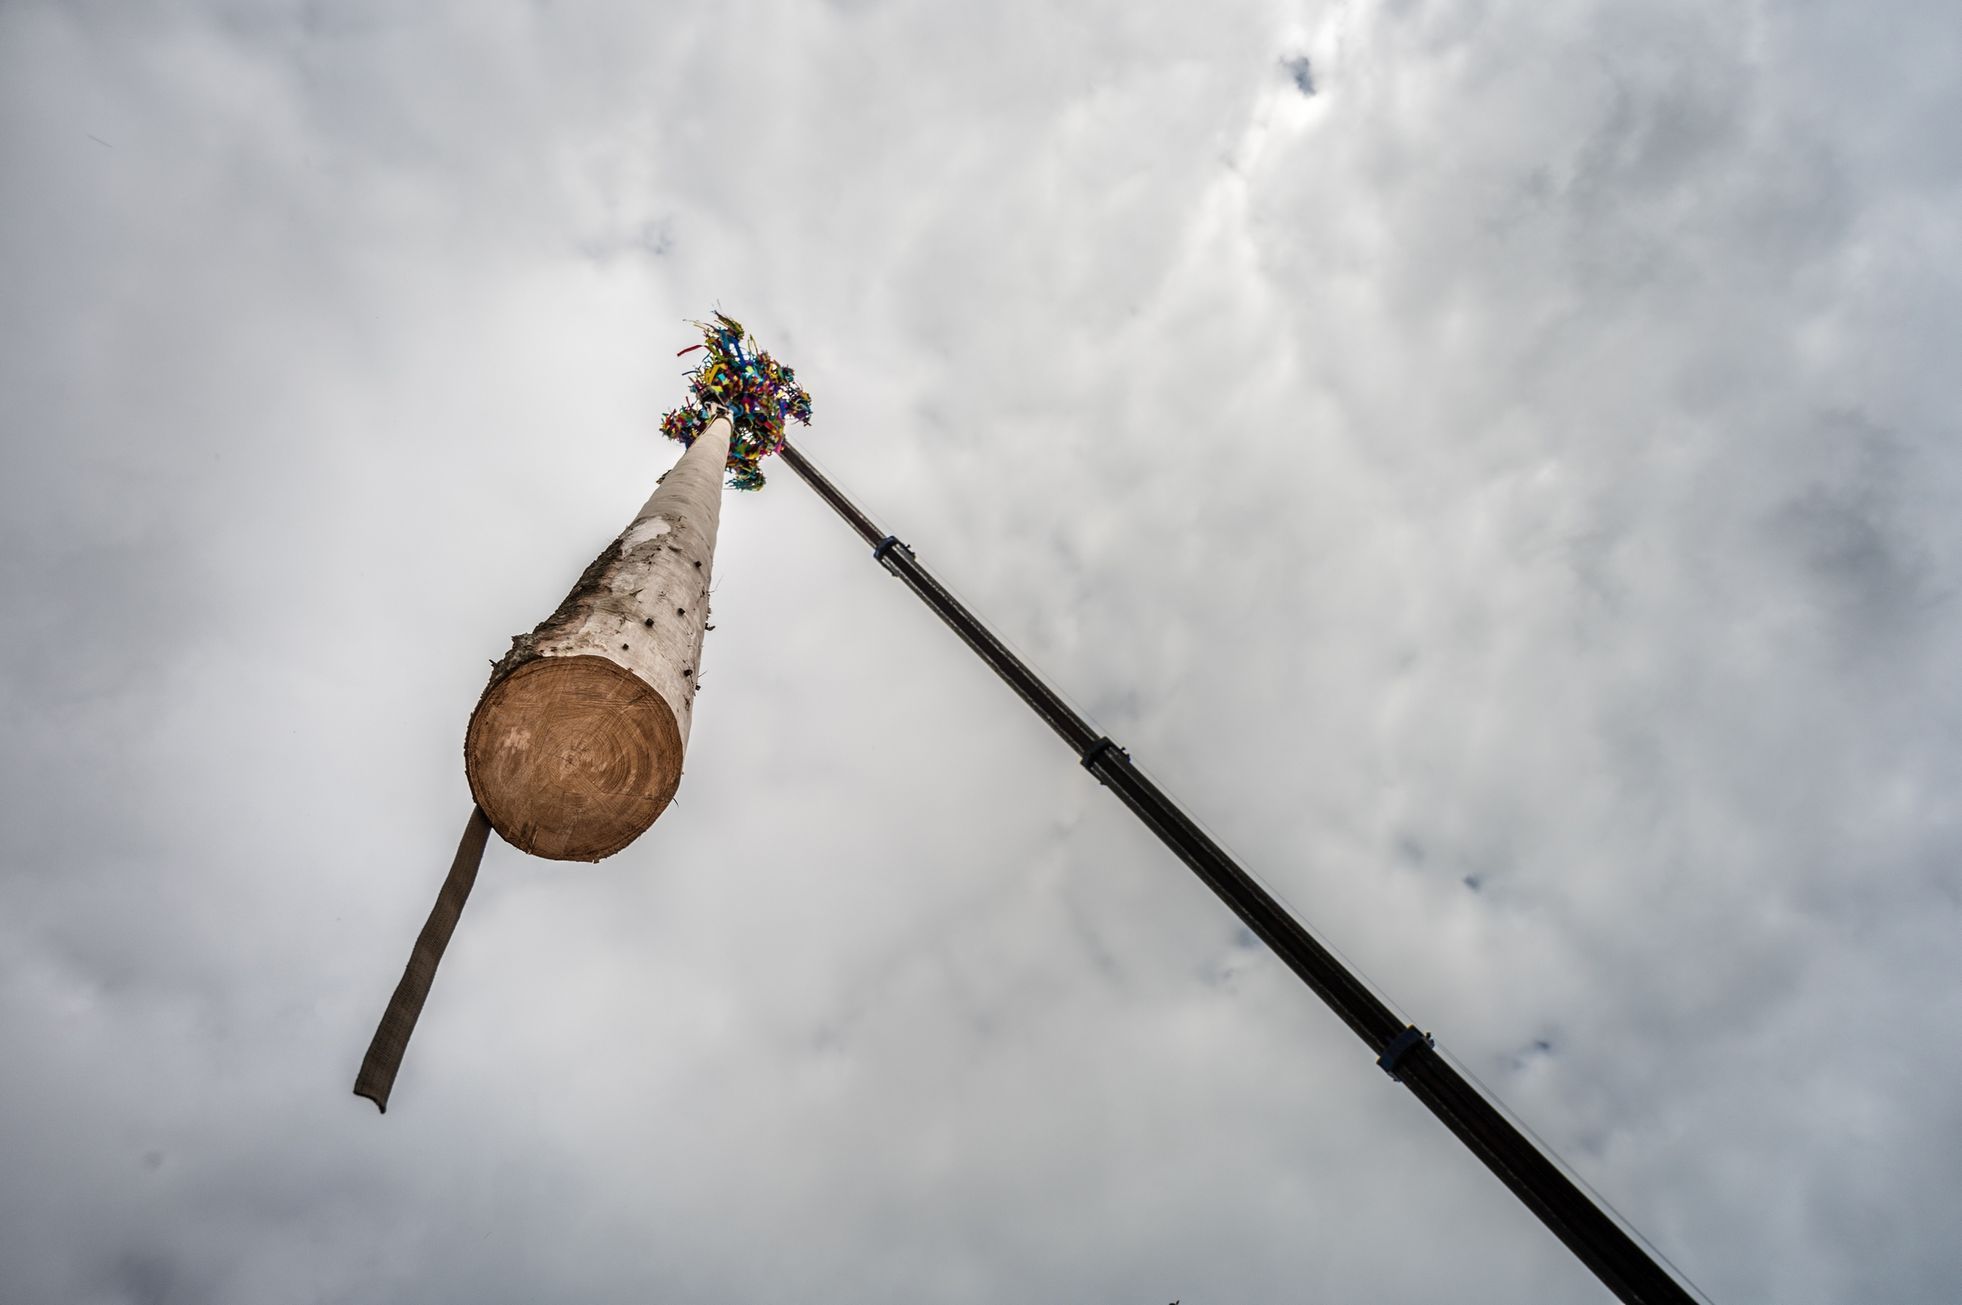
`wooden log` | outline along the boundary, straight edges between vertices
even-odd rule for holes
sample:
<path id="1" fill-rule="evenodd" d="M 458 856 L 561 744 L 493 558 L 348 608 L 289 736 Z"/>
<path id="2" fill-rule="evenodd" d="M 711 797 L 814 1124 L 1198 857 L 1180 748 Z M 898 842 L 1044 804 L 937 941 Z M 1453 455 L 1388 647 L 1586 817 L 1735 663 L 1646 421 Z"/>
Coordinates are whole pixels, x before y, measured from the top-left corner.
<path id="1" fill-rule="evenodd" d="M 496 667 L 467 727 L 465 767 L 474 798 L 502 838 L 528 853 L 552 859 L 596 861 L 622 849 L 647 829 L 673 798 L 679 783 L 697 686 L 730 425 L 719 416 L 682 455 L 626 530 L 589 566 L 560 607 L 529 634 L 519 635 Z"/>

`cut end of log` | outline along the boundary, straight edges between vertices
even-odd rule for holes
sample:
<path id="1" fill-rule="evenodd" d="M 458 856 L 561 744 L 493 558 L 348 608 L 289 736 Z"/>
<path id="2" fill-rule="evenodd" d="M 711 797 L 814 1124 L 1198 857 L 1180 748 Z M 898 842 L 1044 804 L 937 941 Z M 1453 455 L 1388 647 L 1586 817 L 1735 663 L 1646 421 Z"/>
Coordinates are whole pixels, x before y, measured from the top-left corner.
<path id="1" fill-rule="evenodd" d="M 523 664 L 490 686 L 471 719 L 466 740 L 466 767 L 473 796 L 501 837 L 524 852 L 549 859 L 595 861 L 619 851 L 645 831 L 673 799 L 681 776 L 684 744 L 673 712 L 660 695 L 632 672 L 601 656 L 542 656 Z"/>

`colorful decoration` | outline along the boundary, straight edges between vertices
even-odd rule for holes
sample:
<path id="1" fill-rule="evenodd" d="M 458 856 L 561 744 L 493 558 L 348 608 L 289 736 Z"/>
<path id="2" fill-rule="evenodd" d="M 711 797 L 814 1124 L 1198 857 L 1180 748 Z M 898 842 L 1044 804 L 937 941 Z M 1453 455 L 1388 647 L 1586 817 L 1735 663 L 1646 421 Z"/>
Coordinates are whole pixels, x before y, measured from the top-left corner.
<path id="1" fill-rule="evenodd" d="M 728 413 L 733 430 L 727 464 L 729 488 L 753 491 L 764 484 L 760 460 L 782 449 L 786 417 L 808 425 L 812 414 L 812 399 L 796 382 L 794 371 L 758 349 L 741 324 L 718 311 L 713 323 L 693 323 L 703 331 L 704 343 L 680 351 L 678 356 L 706 349 L 707 355 L 690 374 L 691 402 L 664 415 L 662 433 L 688 447 L 720 412 Z"/>

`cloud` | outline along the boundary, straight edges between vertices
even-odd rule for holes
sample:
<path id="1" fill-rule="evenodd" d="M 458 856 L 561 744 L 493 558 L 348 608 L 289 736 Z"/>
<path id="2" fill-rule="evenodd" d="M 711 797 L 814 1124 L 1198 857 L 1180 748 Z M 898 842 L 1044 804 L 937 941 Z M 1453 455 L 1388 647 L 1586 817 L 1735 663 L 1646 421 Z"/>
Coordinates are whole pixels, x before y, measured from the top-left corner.
<path id="1" fill-rule="evenodd" d="M 0 1164 L 0 1259 L 20 1300 L 1047 1299 L 1591 1299 L 1591 1280 L 789 475 L 726 504 L 703 689 L 681 801 L 631 850 L 595 868 L 538 863 L 493 846 L 384 1121 L 347 1088 L 469 808 L 457 750 L 489 659 L 548 610 L 668 464 L 655 424 L 677 397 L 685 320 L 720 302 L 793 365 L 817 399 L 814 457 L 1717 1301 L 1950 1300 L 1962 1275 L 1941 1201 L 1962 1127 L 1942 1026 L 1955 1012 L 1958 516 L 1946 345 L 1958 332 L 1954 43 L 1931 13 L 1713 15 L 1696 6 L 890 6 L 249 6 L 14 6 L 0 13 L 4 447 L 0 1021 L 12 1071 Z"/>

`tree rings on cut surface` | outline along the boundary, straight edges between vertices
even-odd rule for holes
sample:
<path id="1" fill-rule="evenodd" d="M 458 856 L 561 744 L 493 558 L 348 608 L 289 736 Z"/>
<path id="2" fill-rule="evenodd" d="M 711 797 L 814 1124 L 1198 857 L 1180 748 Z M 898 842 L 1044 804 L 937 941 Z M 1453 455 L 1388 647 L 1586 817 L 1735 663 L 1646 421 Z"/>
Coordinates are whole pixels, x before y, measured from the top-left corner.
<path id="1" fill-rule="evenodd" d="M 500 836 L 529 854 L 552 859 L 595 861 L 620 850 L 646 830 L 673 798 L 680 780 L 684 746 L 673 712 L 660 695 L 632 672 L 601 656 L 541 656 L 522 664 L 490 686 L 470 720 L 466 741 L 466 768 L 473 795 Z"/>

